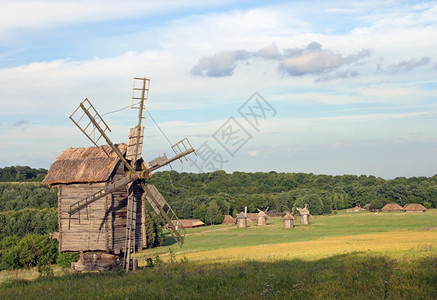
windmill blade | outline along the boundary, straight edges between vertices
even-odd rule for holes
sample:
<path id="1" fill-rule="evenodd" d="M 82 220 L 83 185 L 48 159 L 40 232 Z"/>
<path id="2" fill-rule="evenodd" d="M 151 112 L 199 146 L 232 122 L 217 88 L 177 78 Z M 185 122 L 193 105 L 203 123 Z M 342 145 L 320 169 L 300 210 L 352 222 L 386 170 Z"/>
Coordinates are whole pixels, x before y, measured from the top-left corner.
<path id="1" fill-rule="evenodd" d="M 136 127 L 130 129 L 129 136 L 128 145 L 128 149 L 126 158 L 132 161 L 132 165 L 135 166 L 136 161 L 141 157 L 142 148 L 144 133 L 145 120 L 147 108 L 148 98 L 150 86 L 150 79 L 145 78 L 140 78 L 134 77 L 133 81 L 132 98 L 132 103 L 131 108 L 138 108 L 138 123 Z M 137 107 L 135 103 L 138 100 L 140 100 Z M 139 81 L 140 86 L 135 85 Z M 140 95 L 136 95 L 139 91 Z"/>
<path id="2" fill-rule="evenodd" d="M 141 127 L 138 131 L 138 127 L 135 127 L 130 129 L 129 134 L 128 145 L 126 155 L 126 159 L 135 162 L 141 157 L 142 149 L 144 134 L 144 127 Z"/>
<path id="3" fill-rule="evenodd" d="M 88 99 L 85 99 L 73 113 L 70 118 L 89 139 L 97 146 L 98 141 L 103 137 L 111 148 L 117 155 L 123 163 L 132 174 L 136 174 L 134 169 L 126 160 L 119 150 L 114 145 L 105 132 L 110 129 L 100 116 L 97 111 Z M 93 139 L 92 136 L 95 135 L 96 129 L 99 133 L 98 136 Z M 89 122 L 83 122 L 85 115 L 89 120 Z M 83 112 L 83 115 L 78 114 L 80 108 Z"/>
<path id="4" fill-rule="evenodd" d="M 172 148 L 176 155 L 168 159 L 165 153 L 163 156 L 159 156 L 148 163 L 150 168 L 145 171 L 145 173 L 149 173 L 169 164 L 190 154 L 194 152 L 195 154 L 195 151 L 191 144 L 187 138 L 185 138 L 173 145 Z"/>
<path id="5" fill-rule="evenodd" d="M 168 228 L 171 234 L 178 244 L 182 247 L 186 233 L 185 229 L 170 206 L 159 191 L 158 191 L 154 185 L 149 184 L 142 186 L 145 192 L 145 197 L 150 204 L 154 210 L 160 217 L 163 223 L 168 225 Z M 168 215 L 171 214 L 171 216 Z"/>

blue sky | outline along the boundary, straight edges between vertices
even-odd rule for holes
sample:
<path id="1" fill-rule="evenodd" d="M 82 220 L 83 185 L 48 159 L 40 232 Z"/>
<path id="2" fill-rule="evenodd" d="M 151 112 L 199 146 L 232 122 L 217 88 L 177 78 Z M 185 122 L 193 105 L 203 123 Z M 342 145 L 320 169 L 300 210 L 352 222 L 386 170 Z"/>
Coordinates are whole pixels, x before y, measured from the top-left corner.
<path id="1" fill-rule="evenodd" d="M 183 164 L 173 164 L 175 170 L 197 172 L 219 167 L 227 171 L 247 171 L 310 172 L 318 174 L 363 174 L 391 178 L 402 176 L 431 176 L 437 173 L 437 56 L 437 2 L 427 1 L 230 1 L 40 1 L 2 0 L 0 6 L 0 166 L 23 165 L 47 168 L 65 148 L 92 146 L 68 117 L 87 96 L 101 114 L 129 106 L 133 75 L 151 78 L 149 105 L 151 114 L 172 143 L 186 136 L 202 154 Z M 127 109 L 103 116 L 112 129 L 110 136 L 114 142 L 126 142 L 129 128 L 136 124 L 136 111 Z M 148 161 L 165 152 L 170 155 L 169 143 L 149 117 L 147 121 L 144 159 Z M 249 99 L 257 91 L 271 108 L 268 112 L 259 110 L 258 126 L 251 126 L 249 117 L 239 113 L 246 102 L 253 106 L 255 98 Z M 231 145 L 225 134 L 230 119 L 236 121 L 233 128 L 249 138 L 240 144 Z M 206 157 L 222 158 L 207 162 Z"/>

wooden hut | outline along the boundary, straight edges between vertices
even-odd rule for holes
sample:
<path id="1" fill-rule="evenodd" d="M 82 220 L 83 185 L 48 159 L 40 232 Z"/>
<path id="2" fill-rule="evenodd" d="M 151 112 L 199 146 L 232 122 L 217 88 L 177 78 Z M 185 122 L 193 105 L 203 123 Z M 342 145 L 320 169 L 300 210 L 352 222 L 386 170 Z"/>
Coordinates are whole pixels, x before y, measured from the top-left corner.
<path id="1" fill-rule="evenodd" d="M 70 216 L 69 212 L 71 205 L 100 190 L 111 183 L 125 177 L 125 168 L 116 154 L 107 146 L 102 147 L 76 148 L 68 148 L 59 156 L 51 166 L 43 182 L 58 189 L 58 218 L 59 232 L 54 235 L 59 240 L 59 252 L 103 252 L 117 255 L 124 251 L 126 236 L 126 223 L 128 191 L 126 187 L 116 190 L 92 203 Z M 140 249 L 146 247 L 145 219 L 144 203 L 142 199 L 143 189 L 137 185 L 133 185 L 134 190 L 133 194 L 137 204 L 136 215 L 135 240 L 135 248 Z M 119 144 L 115 146 L 124 154 L 127 148 L 127 144 Z"/>
<path id="2" fill-rule="evenodd" d="M 236 219 L 234 218 L 230 215 L 225 215 L 223 220 L 222 223 L 223 224 L 231 225 L 235 225 L 236 223 Z"/>
<path id="3" fill-rule="evenodd" d="M 404 211 L 409 212 L 426 212 L 427 209 L 422 205 L 420 204 L 409 204 L 405 206 L 404 207 Z"/>
<path id="4" fill-rule="evenodd" d="M 395 203 L 388 203 L 390 204 L 386 204 L 381 210 L 381 211 L 386 212 L 399 212 L 403 211 L 403 207 Z"/>
<path id="5" fill-rule="evenodd" d="M 258 226 L 262 226 L 266 225 L 267 214 L 266 216 L 265 212 L 261 211 L 257 214 L 257 224 Z"/>
<path id="6" fill-rule="evenodd" d="M 310 213 L 308 209 L 308 205 L 306 204 L 305 203 L 305 207 L 301 209 L 302 208 L 297 208 L 297 209 L 299 212 L 301 217 L 300 222 L 301 225 L 309 225 L 310 223 Z"/>
<path id="7" fill-rule="evenodd" d="M 240 212 L 236 219 L 237 219 L 237 228 L 246 228 L 247 226 L 247 219 L 246 215 L 242 212 Z"/>
<path id="8" fill-rule="evenodd" d="M 283 227 L 286 228 L 293 228 L 294 226 L 294 217 L 290 214 L 288 213 L 287 212 L 283 218 Z"/>
<path id="9" fill-rule="evenodd" d="M 199 219 L 181 219 L 177 220 L 174 220 L 172 221 L 176 228 L 177 230 L 180 223 L 183 227 L 184 228 L 193 228 L 205 226 L 204 222 L 203 222 Z"/>

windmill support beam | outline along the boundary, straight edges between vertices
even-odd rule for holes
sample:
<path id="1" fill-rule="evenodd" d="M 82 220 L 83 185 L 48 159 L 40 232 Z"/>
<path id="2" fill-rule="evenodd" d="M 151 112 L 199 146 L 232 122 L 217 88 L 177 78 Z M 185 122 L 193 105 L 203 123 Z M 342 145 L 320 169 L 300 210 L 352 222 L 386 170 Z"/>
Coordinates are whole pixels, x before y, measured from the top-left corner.
<path id="1" fill-rule="evenodd" d="M 134 176 L 130 177 L 125 177 L 113 183 L 107 185 L 106 187 L 99 191 L 77 202 L 70 206 L 69 214 L 70 216 L 76 212 L 80 211 L 81 209 L 86 207 L 90 204 L 120 188 L 123 187 L 129 183 L 134 181 L 139 178 L 137 177 L 139 176 Z"/>

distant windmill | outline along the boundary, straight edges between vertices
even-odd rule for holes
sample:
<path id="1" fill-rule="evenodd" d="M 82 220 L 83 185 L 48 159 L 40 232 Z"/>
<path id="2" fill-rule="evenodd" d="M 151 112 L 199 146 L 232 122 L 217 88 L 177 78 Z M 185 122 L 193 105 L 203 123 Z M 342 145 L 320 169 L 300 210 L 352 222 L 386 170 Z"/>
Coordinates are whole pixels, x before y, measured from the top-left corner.
<path id="1" fill-rule="evenodd" d="M 135 266 L 131 260 L 131 253 L 146 246 L 144 199 L 146 199 L 165 224 L 176 241 L 181 247 L 184 242 L 185 230 L 172 209 L 153 184 L 145 184 L 145 180 L 150 179 L 154 171 L 195 151 L 186 137 L 171 147 L 175 155 L 169 159 L 165 154 L 154 159 L 147 165 L 141 157 L 144 135 L 144 127 L 150 83 L 150 78 L 134 78 L 131 107 L 138 110 L 138 121 L 136 126 L 130 129 L 128 143 L 114 145 L 107 135 L 109 127 L 88 99 L 85 99 L 73 113 L 70 118 L 96 147 L 86 148 L 68 148 L 55 160 L 43 182 L 58 187 L 59 232 L 53 236 L 59 240 L 59 251 L 81 252 L 81 260 L 74 266 L 76 270 L 107 269 L 123 254 L 123 268 L 127 271 Z M 99 142 L 103 138 L 108 145 L 98 146 Z M 86 219 L 80 217 L 85 211 Z"/>
<path id="2" fill-rule="evenodd" d="M 268 215 L 267 217 L 267 212 L 269 208 L 268 206 L 265 211 L 263 211 L 259 209 L 256 209 L 260 212 L 257 215 L 257 225 L 259 226 L 263 226 L 267 224 L 267 220 L 266 222 Z"/>

